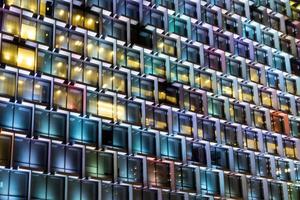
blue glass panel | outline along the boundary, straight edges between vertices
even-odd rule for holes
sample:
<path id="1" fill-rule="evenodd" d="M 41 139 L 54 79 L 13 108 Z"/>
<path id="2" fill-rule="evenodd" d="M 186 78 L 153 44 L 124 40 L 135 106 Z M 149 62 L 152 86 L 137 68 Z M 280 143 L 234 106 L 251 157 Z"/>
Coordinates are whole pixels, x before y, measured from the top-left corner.
<path id="1" fill-rule="evenodd" d="M 70 116 L 69 126 L 69 130 L 70 140 L 76 140 L 81 141 L 82 139 L 82 120 L 83 119 L 79 118 L 73 116 Z"/>
<path id="2" fill-rule="evenodd" d="M 13 120 L 13 105 L 12 105 L 4 102 L 0 102 L 0 126 L 4 128 L 12 128 Z"/>
<path id="3" fill-rule="evenodd" d="M 31 130 L 32 111 L 32 109 L 28 107 L 18 106 L 16 104 L 15 108 L 14 117 L 14 124 L 13 122 L 14 129 L 27 132 L 29 133 Z"/>

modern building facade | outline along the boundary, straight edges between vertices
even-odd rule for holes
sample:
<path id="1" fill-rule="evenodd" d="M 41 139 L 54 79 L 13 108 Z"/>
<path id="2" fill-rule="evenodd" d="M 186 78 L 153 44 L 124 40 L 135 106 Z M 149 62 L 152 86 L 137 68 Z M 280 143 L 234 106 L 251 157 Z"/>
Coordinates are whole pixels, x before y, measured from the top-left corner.
<path id="1" fill-rule="evenodd" d="M 0 49 L 0 195 L 0 199 L 81 200 L 200 200 L 204 199 L 295 200 L 300 199 L 300 2 L 287 0 L 87 0 L 0 0 Z"/>

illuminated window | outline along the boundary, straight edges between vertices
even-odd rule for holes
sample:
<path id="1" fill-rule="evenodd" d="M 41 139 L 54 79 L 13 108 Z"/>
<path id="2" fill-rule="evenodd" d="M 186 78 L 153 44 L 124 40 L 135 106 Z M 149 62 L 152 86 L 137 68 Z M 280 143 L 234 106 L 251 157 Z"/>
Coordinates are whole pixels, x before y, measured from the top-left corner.
<path id="1" fill-rule="evenodd" d="M 192 116 L 176 112 L 173 112 L 172 116 L 173 118 L 172 123 L 173 121 L 173 132 L 176 133 L 181 134 L 183 135 L 192 137 L 193 136 L 192 133 L 193 129 Z"/>
<path id="2" fill-rule="evenodd" d="M 107 43 L 105 42 L 99 41 L 99 47 L 96 47 L 97 50 L 98 48 L 98 57 L 99 59 L 107 62 L 112 63 L 113 59 L 114 52 L 113 51 L 113 47 L 111 43 Z M 95 51 L 96 50 L 92 48 L 91 51 Z M 89 48 L 89 47 L 90 46 L 86 47 Z"/>
<path id="3" fill-rule="evenodd" d="M 161 77 L 165 77 L 166 76 L 165 61 L 166 60 L 156 57 L 155 57 L 148 55 L 144 55 L 145 73 Z"/>
<path id="4" fill-rule="evenodd" d="M 26 40 L 36 40 L 37 29 L 36 26 L 36 22 L 24 19 L 22 19 L 21 32 L 21 37 Z"/>
<path id="5" fill-rule="evenodd" d="M 16 81 L 16 75 L 13 73 L 11 73 L 0 70 L 0 94 L 4 96 L 13 97 L 15 95 Z"/>
<path id="6" fill-rule="evenodd" d="M 50 74 L 61 78 L 67 78 L 68 62 L 68 57 L 62 56 L 58 55 L 60 54 L 55 54 L 50 52 L 44 51 L 39 51 L 38 54 L 38 59 L 37 70 L 46 74 Z"/>
<path id="7" fill-rule="evenodd" d="M 198 113 L 203 113 L 203 107 L 202 94 L 187 90 L 185 90 L 184 93 L 184 108 L 191 111 Z"/>
<path id="8" fill-rule="evenodd" d="M 85 19 L 84 10 L 81 8 L 79 8 L 75 6 L 73 6 L 72 9 L 72 25 L 82 27 L 84 26 Z"/>
<path id="9" fill-rule="evenodd" d="M 296 81 L 293 79 L 287 78 L 283 79 L 285 80 L 285 84 L 286 92 L 293 94 L 296 94 Z"/>
<path id="10" fill-rule="evenodd" d="M 248 79 L 253 82 L 258 83 L 262 82 L 260 80 L 261 72 L 260 68 L 255 67 L 250 65 L 248 65 Z"/>
<path id="11" fill-rule="evenodd" d="M 181 36 L 186 37 L 187 35 L 187 22 L 185 20 L 171 16 L 169 16 L 169 32 L 175 33 Z"/>
<path id="12" fill-rule="evenodd" d="M 157 39 L 157 48 L 158 52 L 159 52 L 172 56 L 176 57 L 177 52 L 176 51 L 176 40 L 175 40 L 162 36 L 159 35 Z"/>
<path id="13" fill-rule="evenodd" d="M 132 96 L 134 96 L 142 98 L 150 101 L 154 99 L 154 81 L 150 79 L 146 79 L 138 76 L 131 75 L 131 92 Z"/>
<path id="14" fill-rule="evenodd" d="M 283 139 L 283 147 L 285 152 L 285 156 L 289 158 L 295 159 L 296 157 L 296 146 L 295 141 L 286 139 Z"/>
<path id="15" fill-rule="evenodd" d="M 189 83 L 189 67 L 187 66 L 182 65 L 175 63 L 171 63 L 171 81 L 177 81 L 181 83 L 186 84 L 188 85 Z"/>
<path id="16" fill-rule="evenodd" d="M 54 94 L 53 101 L 54 105 L 55 105 L 59 107 L 77 112 L 81 112 L 82 110 L 82 99 L 83 97 L 82 90 L 72 87 L 68 87 L 60 85 L 54 85 Z"/>
<path id="17" fill-rule="evenodd" d="M 160 107 L 155 107 L 148 105 L 146 105 L 146 126 L 154 129 L 163 130 L 167 130 L 168 126 L 167 121 L 167 110 L 159 108 Z"/>
<path id="18" fill-rule="evenodd" d="M 69 4 L 65 3 L 62 2 L 64 1 L 55 1 L 54 8 L 55 8 L 54 11 L 54 18 L 55 18 L 64 22 L 67 23 L 69 22 L 70 8 Z"/>
<path id="19" fill-rule="evenodd" d="M 278 95 L 277 98 L 278 96 L 279 109 L 284 112 L 288 114 L 290 114 L 291 111 L 290 106 L 290 98 L 282 95 Z"/>
<path id="20" fill-rule="evenodd" d="M 176 87 L 172 86 L 169 84 L 165 82 L 161 83 L 159 81 L 159 99 L 160 103 L 165 103 L 163 104 L 178 106 L 179 102 L 179 89 Z"/>
<path id="21" fill-rule="evenodd" d="M 127 91 L 127 74 L 122 72 L 118 70 L 112 70 L 108 68 L 104 68 L 103 66 L 102 71 L 102 88 L 111 90 L 116 92 L 125 94 Z"/>
<path id="22" fill-rule="evenodd" d="M 137 51 L 127 48 L 122 48 L 121 46 L 117 48 L 117 65 L 121 65 L 120 66 L 129 68 L 135 70 L 139 71 L 140 69 L 140 53 Z"/>
<path id="23" fill-rule="evenodd" d="M 2 27 L 2 31 L 7 33 L 15 35 L 19 35 L 20 33 L 20 19 L 18 15 L 16 15 L 8 13 L 4 12 L 6 13 L 3 13 Z"/>
<path id="24" fill-rule="evenodd" d="M 276 176 L 278 180 L 286 181 L 290 181 L 290 168 L 289 163 L 288 161 L 276 159 L 275 162 L 276 171 L 274 172 L 276 172 Z"/>
<path id="25" fill-rule="evenodd" d="M 254 126 L 262 129 L 266 129 L 265 116 L 264 112 L 260 110 L 255 109 L 251 109 L 252 119 L 253 124 Z"/>
<path id="26" fill-rule="evenodd" d="M 244 138 L 244 147 L 246 147 L 248 149 L 256 151 L 258 150 L 258 136 L 257 132 L 246 129 L 243 130 Z"/>
<path id="27" fill-rule="evenodd" d="M 98 73 L 98 66 L 85 63 L 79 60 L 72 60 L 71 65 L 71 80 L 81 82 L 90 85 L 94 86 L 98 86 L 98 78 L 99 80 Z"/>
<path id="28" fill-rule="evenodd" d="M 34 101 L 38 103 L 47 104 L 49 104 L 50 100 L 50 82 L 40 79 L 31 77 L 19 76 L 18 79 L 18 91 L 17 93 L 19 98 L 30 101 Z"/>
<path id="29" fill-rule="evenodd" d="M 272 107 L 272 93 L 268 91 L 262 90 L 263 89 L 259 90 L 261 103 L 262 106 L 271 107 Z"/>
<path id="30" fill-rule="evenodd" d="M 88 91 L 87 94 L 87 112 L 91 114 L 98 115 L 98 116 L 110 119 L 113 119 L 114 115 L 113 108 L 114 106 L 113 101 L 113 97 L 111 96 L 99 93 L 99 94 Z"/>
<path id="31" fill-rule="evenodd" d="M 212 74 L 209 73 L 204 71 L 196 71 L 195 69 L 195 86 L 197 87 L 208 91 L 212 91 Z"/>
<path id="32" fill-rule="evenodd" d="M 264 134 L 263 136 L 264 146 L 266 152 L 272 154 L 277 154 L 277 147 L 278 145 L 277 138 L 276 136 L 268 135 Z"/>
<path id="33" fill-rule="evenodd" d="M 55 47 L 58 48 L 66 49 L 79 54 L 83 54 L 83 45 L 84 47 L 83 35 L 72 33 L 74 32 L 69 32 L 68 30 L 56 29 L 56 36 Z"/>
<path id="34" fill-rule="evenodd" d="M 141 125 L 141 104 L 136 102 L 119 98 L 118 97 L 117 104 L 117 118 L 118 120 L 133 124 L 137 125 Z"/>
<path id="35" fill-rule="evenodd" d="M 240 84 L 240 88 L 239 92 L 240 98 L 241 100 L 246 102 L 253 103 L 253 87 L 250 85 L 244 84 Z"/>
<path id="36" fill-rule="evenodd" d="M 212 141 L 212 142 L 216 140 L 215 130 L 216 132 L 215 122 L 211 120 L 199 118 L 197 119 L 198 131 L 198 137 L 201 139 L 205 140 Z"/>
<path id="37" fill-rule="evenodd" d="M 233 97 L 233 81 L 231 79 L 227 79 L 220 77 L 220 81 L 219 79 L 221 87 L 221 94 L 225 96 L 232 97 Z"/>

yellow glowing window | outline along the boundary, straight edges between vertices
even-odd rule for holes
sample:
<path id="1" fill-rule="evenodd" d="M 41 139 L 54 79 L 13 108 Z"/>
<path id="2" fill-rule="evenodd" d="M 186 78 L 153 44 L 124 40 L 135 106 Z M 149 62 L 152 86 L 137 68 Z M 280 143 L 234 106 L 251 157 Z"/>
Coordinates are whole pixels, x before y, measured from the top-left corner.
<path id="1" fill-rule="evenodd" d="M 200 87 L 204 89 L 211 90 L 212 88 L 212 84 L 210 75 L 205 74 L 201 73 L 200 76 Z"/>
<path id="2" fill-rule="evenodd" d="M 287 157 L 294 158 L 295 156 L 295 152 L 294 148 L 290 147 L 285 147 L 285 153 Z"/>
<path id="3" fill-rule="evenodd" d="M 96 32 L 98 31 L 99 22 L 96 15 L 88 14 L 87 13 L 85 19 L 84 24 L 85 28 L 89 29 Z"/>
<path id="4" fill-rule="evenodd" d="M 18 47 L 16 45 L 9 43 L 3 42 L 2 45 L 1 59 L 2 61 L 3 62 L 7 64 L 13 65 L 17 65 L 18 51 Z"/>
<path id="5" fill-rule="evenodd" d="M 267 142 L 266 146 L 267 146 L 268 153 L 276 153 L 276 144 L 272 142 Z"/>
<path id="6" fill-rule="evenodd" d="M 272 106 L 272 103 L 271 94 L 268 92 L 261 91 L 261 97 L 262 105 L 270 107 Z"/>
<path id="7" fill-rule="evenodd" d="M 21 6 L 20 1 L 21 0 L 5 0 L 5 3 L 8 5 L 13 5 L 21 7 L 19 6 Z"/>
<path id="8" fill-rule="evenodd" d="M 112 99 L 104 98 L 100 98 L 100 99 L 97 104 L 98 110 L 98 115 L 104 117 L 109 118 L 113 118 L 113 104 Z"/>
<path id="9" fill-rule="evenodd" d="M 14 96 L 15 92 L 15 84 L 16 86 L 15 77 L 16 79 L 15 74 L 0 72 L 0 93 L 1 95 Z"/>
<path id="10" fill-rule="evenodd" d="M 112 63 L 114 53 L 113 52 L 112 45 L 100 43 L 99 45 L 98 52 L 98 58 L 105 61 Z"/>
<path id="11" fill-rule="evenodd" d="M 72 16 L 73 14 L 72 21 L 72 25 L 76 26 L 80 26 L 82 27 L 84 23 L 84 18 L 83 14 L 78 11 L 75 11 L 73 8 L 73 11 Z"/>
<path id="12" fill-rule="evenodd" d="M 66 108 L 66 104 L 67 96 L 66 88 L 58 86 L 55 85 L 54 88 L 54 95 L 53 100 L 54 104 L 60 107 Z"/>
<path id="13" fill-rule="evenodd" d="M 250 80 L 257 83 L 261 80 L 260 79 L 258 69 L 252 68 L 249 69 L 250 76 Z"/>
<path id="14" fill-rule="evenodd" d="M 257 149 L 257 141 L 254 139 L 247 139 L 247 148 L 252 149 Z"/>
<path id="15" fill-rule="evenodd" d="M 293 80 L 286 79 L 286 89 L 288 93 L 295 94 L 296 93 L 295 86 L 295 81 Z"/>
<path id="16" fill-rule="evenodd" d="M 3 18 L 4 23 L 3 24 L 2 30 L 5 32 L 15 35 L 19 35 L 19 17 L 17 16 L 6 13 L 4 13 Z"/>
<path id="17" fill-rule="evenodd" d="M 253 115 L 254 119 L 253 119 L 255 123 L 255 125 L 256 127 L 263 128 L 265 123 L 265 121 L 263 113 L 259 111 L 254 111 L 254 117 Z"/>
<path id="18" fill-rule="evenodd" d="M 21 37 L 25 39 L 36 40 L 36 23 L 31 21 L 25 20 L 22 21 L 21 32 Z"/>
<path id="19" fill-rule="evenodd" d="M 37 10 L 37 0 L 21 0 L 21 7 L 29 10 L 33 12 L 36 12 Z"/>
<path id="20" fill-rule="evenodd" d="M 17 66 L 30 70 L 34 70 L 35 62 L 35 52 L 32 50 L 27 49 L 23 48 L 18 48 L 18 49 Z"/>
<path id="21" fill-rule="evenodd" d="M 221 84 L 222 94 L 226 96 L 231 96 L 233 95 L 232 86 L 232 82 L 230 81 L 226 81 L 228 80 L 221 79 Z"/>
<path id="22" fill-rule="evenodd" d="M 120 121 L 126 121 L 126 105 L 124 104 L 118 104 L 117 107 L 117 119 Z"/>
<path id="23" fill-rule="evenodd" d="M 139 57 L 135 56 L 131 56 L 128 52 L 127 57 L 127 67 L 129 67 L 136 70 L 139 70 L 140 66 L 140 61 Z"/>

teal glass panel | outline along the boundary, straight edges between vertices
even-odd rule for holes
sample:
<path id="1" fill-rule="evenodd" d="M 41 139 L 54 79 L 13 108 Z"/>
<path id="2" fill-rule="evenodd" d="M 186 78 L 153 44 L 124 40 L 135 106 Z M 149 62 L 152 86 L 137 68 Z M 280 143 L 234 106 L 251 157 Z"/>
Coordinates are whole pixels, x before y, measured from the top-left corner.
<path id="1" fill-rule="evenodd" d="M 132 134 L 132 144 L 133 152 L 138 153 L 139 153 L 151 156 L 155 156 L 156 154 L 156 143 L 155 134 L 147 132 L 133 131 Z"/>
<path id="2" fill-rule="evenodd" d="M 8 129 L 12 128 L 13 122 L 13 106 L 14 105 L 10 104 L 4 102 L 0 102 L 0 126 L 4 128 L 10 128 Z"/>
<path id="3" fill-rule="evenodd" d="M 31 129 L 32 111 L 32 109 L 28 107 L 21 106 L 17 106 L 16 104 L 14 112 L 14 121 L 13 126 L 15 130 L 22 131 L 29 133 L 30 133 Z"/>

